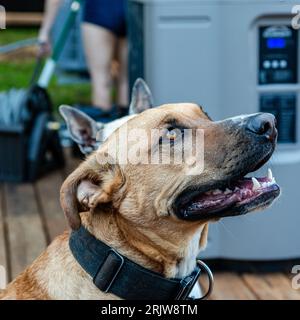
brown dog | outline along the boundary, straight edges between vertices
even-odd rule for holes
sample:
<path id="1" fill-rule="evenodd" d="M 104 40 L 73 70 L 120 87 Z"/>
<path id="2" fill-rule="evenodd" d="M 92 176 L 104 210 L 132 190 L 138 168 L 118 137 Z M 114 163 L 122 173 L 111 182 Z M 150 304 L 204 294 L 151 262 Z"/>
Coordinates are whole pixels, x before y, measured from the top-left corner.
<path id="1" fill-rule="evenodd" d="M 273 153 L 277 137 L 274 118 L 271 114 L 259 114 L 237 117 L 218 122 L 212 122 L 197 104 L 174 104 L 148 110 L 131 119 L 108 138 L 98 151 L 94 153 L 67 178 L 61 189 L 61 203 L 71 228 L 75 230 L 82 225 L 98 239 L 107 244 L 132 261 L 167 278 L 183 278 L 193 271 L 200 246 L 205 246 L 209 221 L 214 221 L 222 217 L 244 214 L 270 205 L 280 192 L 278 186 L 270 175 L 263 178 L 243 178 L 246 174 L 256 170 L 266 163 Z M 55 240 L 40 257 L 9 285 L 1 296 L 5 299 L 118 299 L 113 294 L 101 292 L 94 284 L 91 278 L 80 266 L 71 253 L 68 242 L 70 233 L 67 232 Z M 111 143 L 118 135 L 123 141 L 128 140 L 121 129 L 126 125 L 130 129 L 143 129 L 149 138 L 153 129 L 157 129 L 155 138 L 140 143 L 140 152 L 145 155 L 153 154 L 159 159 L 163 159 L 164 145 L 167 141 L 171 151 L 171 160 L 169 164 L 123 163 L 118 156 L 109 163 L 103 159 L 112 159 L 107 156 Z M 195 173 L 195 163 L 186 160 L 183 155 L 183 163 L 175 163 L 174 155 L 179 148 L 187 128 L 195 135 L 199 128 L 204 134 L 204 148 L 195 152 L 203 153 L 204 167 L 203 172 Z M 202 155 L 192 153 L 198 147 L 191 143 L 192 154 L 196 157 Z M 133 147 L 134 141 L 128 141 L 128 148 Z"/>

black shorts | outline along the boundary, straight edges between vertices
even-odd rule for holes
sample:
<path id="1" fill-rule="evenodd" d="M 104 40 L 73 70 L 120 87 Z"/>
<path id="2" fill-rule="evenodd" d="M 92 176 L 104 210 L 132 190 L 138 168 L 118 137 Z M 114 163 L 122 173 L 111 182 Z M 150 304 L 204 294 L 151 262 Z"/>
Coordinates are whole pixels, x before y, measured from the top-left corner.
<path id="1" fill-rule="evenodd" d="M 83 21 L 89 23 L 97 25 L 107 29 L 112 32 L 119 37 L 126 37 L 126 0 L 85 0 L 84 9 Z"/>

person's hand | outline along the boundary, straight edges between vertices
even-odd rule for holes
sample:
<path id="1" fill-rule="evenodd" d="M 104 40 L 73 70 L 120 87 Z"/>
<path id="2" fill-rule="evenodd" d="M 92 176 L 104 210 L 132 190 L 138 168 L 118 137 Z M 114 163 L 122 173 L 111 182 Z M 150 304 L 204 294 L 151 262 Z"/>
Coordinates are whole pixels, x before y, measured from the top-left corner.
<path id="1" fill-rule="evenodd" d="M 38 51 L 37 53 L 38 57 L 42 58 L 51 55 L 52 49 L 52 48 L 49 35 L 41 30 L 39 34 L 38 41 Z"/>
<path id="2" fill-rule="evenodd" d="M 47 57 L 51 55 L 51 43 L 49 42 L 39 42 L 38 45 L 38 54 L 37 52 L 38 57 Z"/>

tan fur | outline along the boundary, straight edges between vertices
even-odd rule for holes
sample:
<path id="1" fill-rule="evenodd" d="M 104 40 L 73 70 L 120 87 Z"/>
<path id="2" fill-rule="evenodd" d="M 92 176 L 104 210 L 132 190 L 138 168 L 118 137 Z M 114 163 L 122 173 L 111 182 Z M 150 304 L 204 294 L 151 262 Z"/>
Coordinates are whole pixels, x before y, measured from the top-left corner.
<path id="1" fill-rule="evenodd" d="M 205 130 L 205 158 L 207 166 L 201 175 L 191 176 L 187 174 L 189 167 L 184 163 L 180 165 L 102 165 L 96 160 L 106 153 L 106 148 L 112 136 L 106 141 L 99 151 L 93 154 L 68 177 L 61 188 L 61 204 L 71 227 L 75 230 L 82 224 L 97 238 L 108 244 L 133 261 L 151 270 L 158 272 L 167 277 L 184 277 L 193 270 L 199 250 L 199 243 L 205 246 L 208 230 L 208 222 L 189 222 L 180 220 L 170 213 L 171 207 L 178 194 L 187 187 L 225 177 L 229 174 L 232 159 L 226 150 L 235 150 L 239 148 L 235 141 L 221 124 L 212 122 L 197 105 L 191 104 L 164 105 L 163 106 L 146 111 L 128 121 L 128 128 L 143 128 L 147 130 L 163 127 L 170 119 L 176 119 L 191 128 L 200 128 Z M 66 232 L 52 243 L 40 257 L 9 285 L 4 293 L 0 294 L 0 298 L 11 299 L 117 299 L 117 297 L 101 292 L 94 286 L 90 277 L 78 264 L 73 257 L 68 246 L 69 233 Z M 146 144 L 144 152 L 148 151 Z"/>

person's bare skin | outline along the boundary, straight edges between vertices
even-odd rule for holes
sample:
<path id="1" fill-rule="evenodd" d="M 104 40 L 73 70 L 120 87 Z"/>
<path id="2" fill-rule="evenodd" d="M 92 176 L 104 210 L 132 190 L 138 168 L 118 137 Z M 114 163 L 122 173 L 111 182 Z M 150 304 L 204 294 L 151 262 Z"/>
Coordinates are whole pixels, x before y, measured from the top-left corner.
<path id="1" fill-rule="evenodd" d="M 128 87 L 127 64 L 127 40 L 124 38 L 119 38 L 112 32 L 97 25 L 86 23 L 82 23 L 82 31 L 84 43 L 84 47 L 88 65 L 91 76 L 92 86 L 92 104 L 96 107 L 109 111 L 112 107 L 112 95 L 111 97 L 112 86 L 111 63 L 116 58 L 120 66 L 116 85 L 117 87 L 117 105 L 126 107 L 128 104 Z M 58 10 L 63 0 L 47 0 L 46 2 L 44 19 L 39 33 L 40 51 L 39 55 L 49 55 L 51 51 L 51 46 L 49 33 L 52 27 Z"/>
<path id="2" fill-rule="evenodd" d="M 112 85 L 111 64 L 115 56 L 118 61 L 120 66 L 117 84 L 118 93 L 117 100 L 117 104 L 121 106 L 126 106 L 128 103 L 128 94 L 127 61 L 127 40 L 124 38 L 117 38 L 111 31 L 96 25 L 88 23 L 82 23 L 82 30 L 86 55 L 93 86 L 93 90 L 92 101 L 95 106 L 99 106 L 104 110 L 110 110 L 112 106 L 112 100 L 111 93 Z"/>

